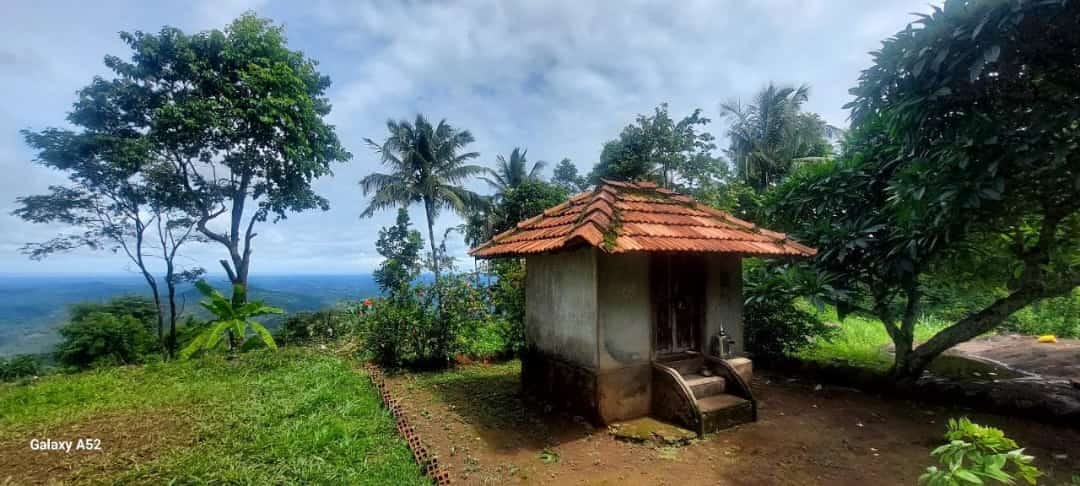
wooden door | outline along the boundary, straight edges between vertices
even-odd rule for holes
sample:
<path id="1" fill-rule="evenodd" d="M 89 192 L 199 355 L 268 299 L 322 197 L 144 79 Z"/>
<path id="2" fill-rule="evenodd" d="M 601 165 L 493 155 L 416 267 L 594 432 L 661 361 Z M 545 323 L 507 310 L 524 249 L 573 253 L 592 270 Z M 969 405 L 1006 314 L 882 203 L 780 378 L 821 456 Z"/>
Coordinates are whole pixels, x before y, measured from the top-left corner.
<path id="1" fill-rule="evenodd" d="M 704 322 L 705 288 L 705 263 L 702 257 L 695 255 L 671 254 L 655 254 L 652 259 L 650 280 L 652 284 L 652 294 L 655 329 L 654 334 L 654 353 L 659 356 L 701 350 L 700 339 Z"/>

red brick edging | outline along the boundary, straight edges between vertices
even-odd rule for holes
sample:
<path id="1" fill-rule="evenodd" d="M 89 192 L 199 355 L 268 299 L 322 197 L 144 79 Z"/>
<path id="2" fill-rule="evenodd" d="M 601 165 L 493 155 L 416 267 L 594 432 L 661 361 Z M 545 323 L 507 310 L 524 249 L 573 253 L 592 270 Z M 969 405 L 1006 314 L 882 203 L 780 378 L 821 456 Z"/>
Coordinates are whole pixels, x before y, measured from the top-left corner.
<path id="1" fill-rule="evenodd" d="M 397 399 L 393 397 L 383 377 L 383 373 L 379 367 L 373 364 L 367 364 L 366 369 L 373 384 L 378 389 L 381 400 L 395 418 L 398 431 L 406 441 L 413 454 L 415 460 L 425 474 L 432 478 L 435 484 L 442 486 L 451 484 L 450 474 L 438 464 L 437 457 L 430 453 L 422 443 L 419 435 L 409 422 L 403 409 Z"/>

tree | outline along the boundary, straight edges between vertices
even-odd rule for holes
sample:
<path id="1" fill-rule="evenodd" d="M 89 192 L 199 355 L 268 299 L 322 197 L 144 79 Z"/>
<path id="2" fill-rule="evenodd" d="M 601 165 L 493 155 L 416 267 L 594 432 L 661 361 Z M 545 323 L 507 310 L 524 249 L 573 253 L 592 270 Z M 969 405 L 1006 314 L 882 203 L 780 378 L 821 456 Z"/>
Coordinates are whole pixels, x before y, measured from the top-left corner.
<path id="1" fill-rule="evenodd" d="M 555 166 L 551 183 L 563 189 L 568 193 L 574 193 L 584 191 L 588 188 L 588 183 L 585 178 L 579 175 L 577 167 L 573 164 L 569 158 L 564 158 Z"/>
<path id="2" fill-rule="evenodd" d="M 804 170 L 777 192 L 776 211 L 797 236 L 819 249 L 815 265 L 841 276 L 839 285 L 853 292 L 852 306 L 868 301 L 862 310 L 880 318 L 897 348 L 891 376 L 905 380 L 917 377 L 933 359 L 948 348 L 999 327 L 1014 312 L 1040 300 L 1067 294 L 1080 285 L 1080 201 L 1075 196 L 1080 157 L 1076 150 L 1080 137 L 1075 120 L 1080 113 L 1080 92 L 1075 89 L 1075 62 L 1080 44 L 1080 7 L 1069 3 L 987 2 L 949 2 L 885 42 L 872 67 L 863 72 L 851 106 L 855 128 L 839 161 Z M 989 249 L 995 265 L 981 264 L 988 279 L 997 275 L 1004 294 L 958 320 L 916 347 L 912 340 L 930 272 L 951 261 L 979 261 Z"/>
<path id="3" fill-rule="evenodd" d="M 753 103 L 744 105 L 737 100 L 721 104 L 721 115 L 734 120 L 728 131 L 730 142 L 726 153 L 734 164 L 737 176 L 760 193 L 781 181 L 791 170 L 796 161 L 801 159 L 825 157 L 829 152 L 830 146 L 825 138 L 827 125 L 817 114 L 801 112 L 801 106 L 808 99 L 809 89 L 806 85 L 795 87 L 770 84 L 755 95 Z"/>
<path id="4" fill-rule="evenodd" d="M 420 267 L 420 253 L 423 243 L 419 232 L 412 229 L 407 210 L 403 208 L 399 208 L 396 224 L 380 230 L 376 246 L 378 253 L 385 258 L 378 268 L 374 271 L 373 276 L 382 291 L 395 298 L 410 290 L 411 285 L 418 275 Z"/>
<path id="5" fill-rule="evenodd" d="M 495 169 L 486 169 L 490 176 L 481 178 L 500 194 L 519 186 L 527 181 L 539 179 L 541 173 L 546 166 L 546 161 L 536 161 L 529 170 L 528 165 L 527 150 L 515 147 L 511 153 L 508 160 L 501 155 L 497 155 Z"/>
<path id="6" fill-rule="evenodd" d="M 492 234 L 497 234 L 513 228 L 517 223 L 540 214 L 545 210 L 566 201 L 568 194 L 564 189 L 553 184 L 538 180 L 533 180 L 524 183 L 515 188 L 508 190 L 494 206 Z"/>
<path id="7" fill-rule="evenodd" d="M 214 316 L 214 320 L 210 322 L 210 326 L 192 340 L 180 353 L 180 359 L 188 359 L 197 352 L 215 349 L 225 335 L 229 351 L 234 351 L 247 337 L 249 328 L 267 348 L 277 350 L 277 345 L 269 331 L 260 323 L 252 319 L 261 315 L 285 313 L 282 309 L 265 305 L 259 301 L 247 302 L 246 296 L 236 297 L 237 293 L 245 293 L 246 287 L 235 283 L 232 300 L 228 298 L 201 279 L 194 285 L 207 299 L 199 303 Z"/>
<path id="8" fill-rule="evenodd" d="M 701 167 L 716 167 L 721 162 L 710 154 L 715 148 L 712 134 L 700 130 L 711 121 L 702 116 L 699 108 L 676 123 L 668 114 L 668 106 L 665 102 L 655 109 L 652 116 L 638 115 L 635 123 L 625 127 L 617 139 L 605 143 L 598 163 L 588 178 L 594 184 L 602 179 L 623 180 L 629 181 L 647 179 L 654 180 L 666 187 L 675 187 L 681 183 L 693 185 L 694 180 L 687 180 L 687 169 L 692 162 Z"/>
<path id="9" fill-rule="evenodd" d="M 153 297 L 159 344 L 167 357 L 173 352 L 176 315 L 174 278 L 178 269 L 176 259 L 185 243 L 200 241 L 193 235 L 194 221 L 165 204 L 169 185 L 151 174 L 160 172 L 164 164 L 154 152 L 154 142 L 149 136 L 121 123 L 118 119 L 123 117 L 119 109 L 109 109 L 106 103 L 95 97 L 98 82 L 80 91 L 80 99 L 67 119 L 81 131 L 51 128 L 36 132 L 26 130 L 22 132 L 28 144 L 38 152 L 36 163 L 67 173 L 69 184 L 49 187 L 49 193 L 17 198 L 18 206 L 13 214 L 32 223 L 61 223 L 79 229 L 83 232 L 61 234 L 47 241 L 25 245 L 22 250 L 35 260 L 77 248 L 104 249 L 122 253 L 136 268 L 147 284 Z M 151 260 L 161 257 L 165 265 L 164 278 L 168 286 L 170 338 L 166 338 L 159 283 Z M 154 232 L 161 245 L 154 247 Z"/>
<path id="10" fill-rule="evenodd" d="M 360 181 L 364 196 L 372 196 L 361 217 L 370 217 L 377 211 L 420 202 L 424 207 L 433 262 L 439 261 L 436 241 L 434 235 L 434 221 L 441 210 L 448 209 L 465 216 L 469 209 L 478 205 L 479 196 L 461 186 L 465 181 L 486 171 L 483 167 L 465 163 L 479 156 L 476 152 L 459 152 L 475 140 L 469 131 L 455 129 L 443 120 L 434 126 L 421 115 L 417 115 L 415 122 L 388 120 L 387 125 L 389 134 L 381 145 L 370 139 L 364 139 L 380 156 L 380 161 L 392 170 L 388 173 L 371 173 Z M 437 284 L 440 278 L 440 269 L 437 264 L 432 267 Z"/>
<path id="11" fill-rule="evenodd" d="M 170 183 L 169 207 L 187 212 L 201 235 L 225 248 L 230 258 L 220 260 L 231 282 L 246 288 L 256 224 L 272 217 L 274 221 L 284 219 L 288 212 L 328 208 L 328 202 L 312 190 L 311 181 L 330 172 L 330 164 L 351 157 L 341 146 L 332 126 L 323 121 L 331 108 L 324 94 L 331 81 L 317 71 L 315 62 L 287 48 L 282 29 L 249 13 L 238 18 L 223 31 L 215 30 L 189 35 L 167 26 L 158 33 L 121 33 L 122 40 L 133 50 L 129 61 L 110 55 L 104 63 L 116 74 L 114 79 L 97 78 L 83 91 L 71 117 L 75 123 L 95 123 L 115 135 L 143 141 L 137 148 L 162 165 L 160 175 Z M 224 218 L 226 231 L 211 230 L 211 222 Z"/>

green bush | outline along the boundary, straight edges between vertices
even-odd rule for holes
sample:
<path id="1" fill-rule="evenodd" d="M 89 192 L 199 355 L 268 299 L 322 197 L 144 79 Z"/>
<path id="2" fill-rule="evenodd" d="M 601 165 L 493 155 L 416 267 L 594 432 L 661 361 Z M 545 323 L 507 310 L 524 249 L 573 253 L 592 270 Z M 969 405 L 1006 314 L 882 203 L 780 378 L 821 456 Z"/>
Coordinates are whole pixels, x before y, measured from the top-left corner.
<path id="1" fill-rule="evenodd" d="M 817 275 L 792 267 L 769 267 L 752 262 L 747 265 L 746 274 L 744 314 L 746 349 L 756 357 L 779 358 L 792 355 L 811 344 L 815 338 L 827 338 L 834 332 L 814 314 L 798 305 L 799 296 L 820 294 L 828 285 L 817 280 Z"/>
<path id="2" fill-rule="evenodd" d="M 492 305 L 494 313 L 498 320 L 497 328 L 504 342 L 504 348 L 502 352 L 508 354 L 516 354 L 524 348 L 525 290 L 525 281 L 526 273 L 525 262 L 518 260 L 499 260 L 492 263 L 492 269 L 496 279 L 490 286 Z"/>
<path id="3" fill-rule="evenodd" d="M 367 357 L 385 366 L 396 367 L 447 360 L 445 354 L 438 352 L 437 338 L 433 336 L 433 313 L 427 310 L 419 298 L 400 296 L 394 299 L 386 298 L 373 299 L 370 306 L 366 307 L 360 320 L 358 332 L 363 341 Z"/>
<path id="4" fill-rule="evenodd" d="M 333 308 L 312 312 L 299 312 L 288 315 L 284 320 L 280 329 L 277 334 L 277 339 L 283 344 L 291 345 L 320 344 L 334 341 L 348 334 L 352 319 L 349 310 L 344 308 Z"/>
<path id="5" fill-rule="evenodd" d="M 414 285 L 407 291 L 400 291 L 391 296 L 371 300 L 360 308 L 357 332 L 363 341 L 366 357 L 389 367 L 429 368 L 446 366 L 458 355 L 481 358 L 505 355 L 508 349 L 507 337 L 517 332 L 514 324 L 492 313 L 491 293 L 472 276 L 463 274 L 443 275 L 438 287 L 431 285 Z M 441 310 L 437 304 L 440 294 L 444 303 Z"/>
<path id="6" fill-rule="evenodd" d="M 17 355 L 8 359 L 0 358 L 0 382 L 14 381 L 24 378 L 41 375 L 42 371 L 37 359 L 33 356 L 29 355 Z"/>
<path id="7" fill-rule="evenodd" d="M 1015 441 L 1007 438 L 1001 430 L 972 423 L 969 419 L 963 417 L 958 420 L 950 418 L 945 436 L 948 443 L 933 450 L 930 454 L 937 458 L 943 467 L 929 466 L 918 482 L 934 486 L 954 486 L 974 484 L 984 484 L 988 481 L 1005 484 L 1014 484 L 1017 477 L 1034 486 L 1042 473 L 1032 465 L 1034 458 L 1024 454 Z"/>
<path id="8" fill-rule="evenodd" d="M 74 368 L 83 369 L 91 367 L 140 363 L 157 350 L 157 340 L 147 325 L 131 315 L 118 315 L 102 312 L 92 312 L 88 314 L 80 314 L 79 318 L 62 327 L 59 332 L 63 340 L 56 348 L 56 357 L 60 363 Z"/>

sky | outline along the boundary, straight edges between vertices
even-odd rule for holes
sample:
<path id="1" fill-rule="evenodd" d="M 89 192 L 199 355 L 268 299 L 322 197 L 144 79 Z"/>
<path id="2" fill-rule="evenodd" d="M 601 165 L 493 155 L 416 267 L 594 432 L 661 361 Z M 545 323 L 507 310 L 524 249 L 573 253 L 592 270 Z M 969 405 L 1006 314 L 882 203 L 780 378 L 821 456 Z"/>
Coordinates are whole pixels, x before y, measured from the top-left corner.
<path id="1" fill-rule="evenodd" d="M 45 192 L 49 185 L 65 183 L 64 175 L 34 164 L 34 154 L 22 140 L 18 130 L 63 127 L 76 92 L 96 75 L 109 76 L 102 61 L 105 55 L 129 56 L 117 33 L 124 31 L 156 31 L 166 24 L 191 32 L 221 28 L 247 10 L 284 25 L 290 48 L 304 51 L 334 83 L 327 92 L 334 109 L 328 118 L 353 158 L 313 185 L 331 203 L 331 210 L 294 214 L 278 224 L 263 223 L 254 242 L 251 274 L 333 274 L 370 272 L 380 261 L 374 245 L 379 228 L 393 222 L 393 211 L 361 220 L 365 200 L 357 183 L 364 175 L 381 169 L 377 157 L 362 140 L 384 138 L 386 119 L 412 118 L 419 112 L 473 132 L 480 165 L 492 166 L 497 154 L 507 155 L 515 147 L 527 148 L 530 160 L 558 161 L 568 156 L 584 174 L 597 161 L 602 145 L 636 117 L 667 101 L 673 118 L 701 108 L 721 146 L 727 144 L 718 104 L 748 97 L 769 82 L 810 85 L 811 92 L 804 109 L 818 113 L 833 125 L 847 127 L 847 92 L 870 62 L 869 52 L 913 19 L 911 13 L 931 10 L 925 0 L 797 0 L 641 2 L 624 0 L 598 1 L 346 1 L 194 0 L 189 2 L 6 0 L 0 34 L 0 274 L 40 274 L 121 273 L 133 270 L 123 256 L 108 252 L 76 251 L 33 262 L 19 250 L 26 242 L 43 241 L 72 228 L 26 223 L 11 214 L 17 197 Z M 187 248 L 184 263 L 222 272 L 215 262 L 227 255 L 222 246 L 206 244 Z M 448 251 L 469 264 L 460 237 L 448 239 Z M 461 221 L 447 212 L 436 223 L 437 235 Z M 412 208 L 413 223 L 423 223 L 422 210 Z M 490 190 L 476 181 L 469 188 L 482 192 Z"/>

